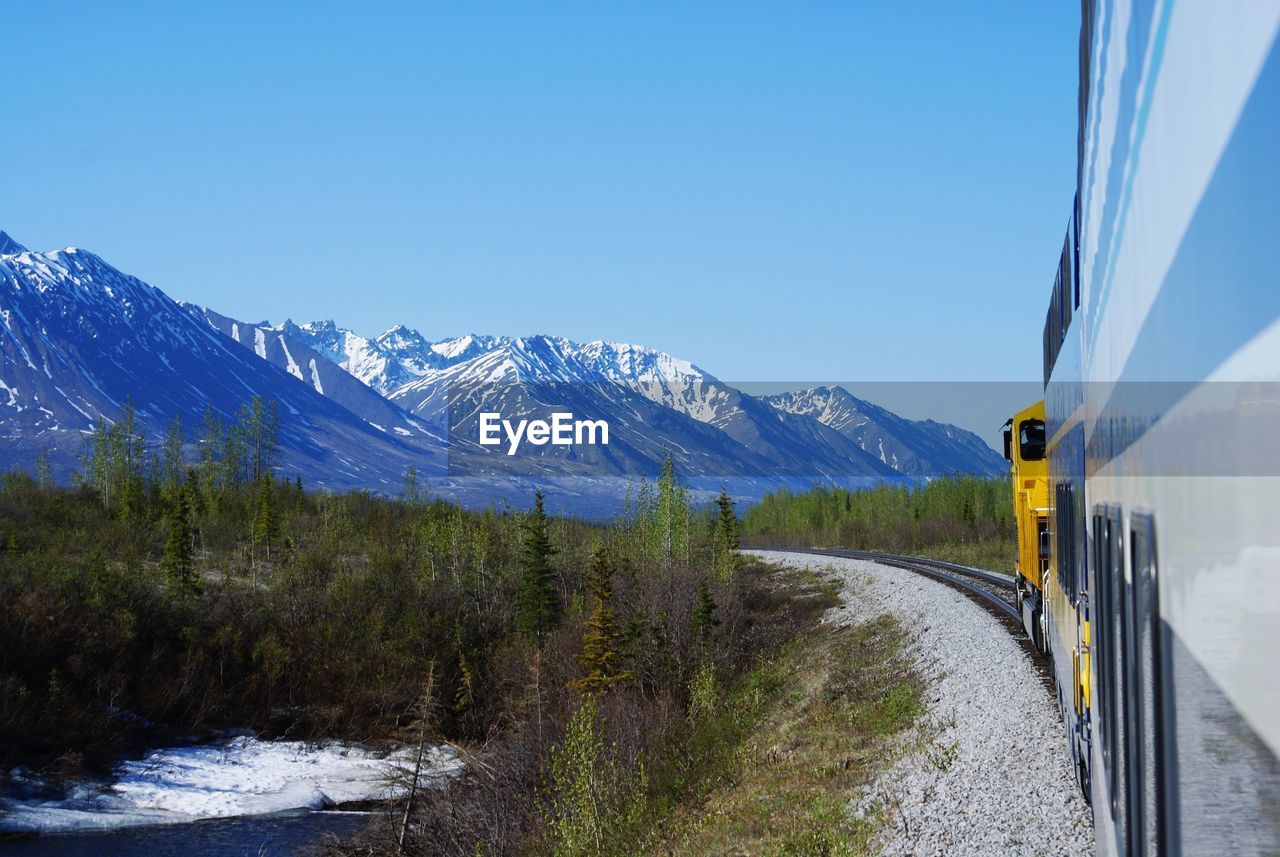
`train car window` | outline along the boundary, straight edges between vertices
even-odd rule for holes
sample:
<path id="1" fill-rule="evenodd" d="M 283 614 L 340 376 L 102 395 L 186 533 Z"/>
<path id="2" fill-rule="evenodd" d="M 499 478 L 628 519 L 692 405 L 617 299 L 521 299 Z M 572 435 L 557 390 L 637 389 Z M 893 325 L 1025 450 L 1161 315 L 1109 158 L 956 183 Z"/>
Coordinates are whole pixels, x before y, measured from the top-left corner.
<path id="1" fill-rule="evenodd" d="M 1048 384 L 1051 375 L 1059 352 L 1061 343 L 1060 327 L 1059 290 L 1056 277 L 1046 318 L 1045 337 L 1045 383 Z"/>
<path id="2" fill-rule="evenodd" d="M 1073 300 L 1074 309 L 1078 311 L 1080 307 L 1079 256 L 1079 204 L 1077 195 L 1073 201 L 1073 210 L 1069 233 L 1070 261 L 1072 274 Z"/>
<path id="3" fill-rule="evenodd" d="M 1059 584 L 1073 606 L 1078 602 L 1079 583 L 1077 576 L 1076 561 L 1074 487 L 1069 481 L 1055 485 L 1055 501 L 1054 514 L 1056 522 L 1057 544 L 1057 564 Z"/>
<path id="4" fill-rule="evenodd" d="M 1043 339 L 1044 369 L 1044 381 L 1047 385 L 1067 334 L 1072 319 L 1073 309 L 1078 309 L 1080 302 L 1078 275 L 1078 231 L 1076 225 L 1078 214 L 1077 206 L 1073 203 L 1072 215 L 1069 221 L 1051 293 L 1050 303 L 1046 317 Z"/>
<path id="5" fill-rule="evenodd" d="M 1059 585 L 1070 600 L 1071 587 L 1068 579 L 1069 569 L 1067 558 L 1066 506 L 1068 485 L 1064 483 L 1056 483 L 1054 487 L 1055 549 L 1056 566 Z"/>
<path id="6" fill-rule="evenodd" d="M 1052 303 L 1054 314 L 1054 327 L 1053 350 L 1055 364 L 1061 349 L 1061 345 L 1065 338 L 1065 321 L 1062 296 L 1061 264 L 1055 275 Z"/>
<path id="7" fill-rule="evenodd" d="M 1044 459 L 1046 442 L 1044 421 L 1036 419 L 1030 419 L 1019 422 L 1019 454 L 1022 461 L 1039 461 Z"/>
<path id="8" fill-rule="evenodd" d="M 1063 250 L 1059 262 L 1058 287 L 1060 293 L 1059 304 L 1061 315 L 1061 337 L 1064 342 L 1069 327 L 1072 315 L 1072 292 L 1070 258 L 1068 250 L 1070 238 L 1069 229 L 1067 234 L 1064 238 Z"/>
<path id="9" fill-rule="evenodd" d="M 1130 806 L 1131 854 L 1155 857 L 1161 853 L 1162 812 L 1167 802 L 1162 792 L 1163 694 L 1161 628 L 1159 608 L 1155 532 L 1155 522 L 1151 516 L 1134 514 L 1130 526 L 1131 612 L 1134 619 L 1130 662 L 1132 666 L 1131 699 L 1133 706 L 1128 719 L 1131 727 L 1130 780 L 1133 792 Z"/>
<path id="10" fill-rule="evenodd" d="M 1077 605 L 1081 588 L 1077 554 L 1077 522 L 1075 500 L 1075 488 L 1074 483 L 1067 483 L 1066 487 L 1065 526 L 1067 541 L 1065 555 L 1068 563 L 1069 597 L 1073 606 Z"/>

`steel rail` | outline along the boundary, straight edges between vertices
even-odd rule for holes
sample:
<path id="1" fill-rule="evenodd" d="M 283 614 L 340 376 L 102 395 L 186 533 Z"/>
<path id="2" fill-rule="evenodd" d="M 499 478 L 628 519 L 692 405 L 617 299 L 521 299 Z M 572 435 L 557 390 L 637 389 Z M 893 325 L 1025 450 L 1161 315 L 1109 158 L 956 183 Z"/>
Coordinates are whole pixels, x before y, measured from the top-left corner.
<path id="1" fill-rule="evenodd" d="M 922 557 L 916 557 L 876 552 L 856 551 L 849 551 L 853 554 L 860 554 L 873 561 L 894 560 L 902 562 L 919 563 L 947 571 L 953 572 L 1011 590 L 1014 590 L 1014 581 L 1011 576 L 940 560 Z"/>
<path id="2" fill-rule="evenodd" d="M 1015 604 L 965 578 L 977 579 L 988 583 L 1013 589 L 1013 581 L 1009 578 L 981 570 L 935 560 L 874 552 L 812 548 L 776 547 L 752 547 L 748 549 L 811 554 L 864 560 L 877 562 L 917 573 L 964 590 L 976 596 L 1013 621 L 1021 623 L 1021 615 Z"/>

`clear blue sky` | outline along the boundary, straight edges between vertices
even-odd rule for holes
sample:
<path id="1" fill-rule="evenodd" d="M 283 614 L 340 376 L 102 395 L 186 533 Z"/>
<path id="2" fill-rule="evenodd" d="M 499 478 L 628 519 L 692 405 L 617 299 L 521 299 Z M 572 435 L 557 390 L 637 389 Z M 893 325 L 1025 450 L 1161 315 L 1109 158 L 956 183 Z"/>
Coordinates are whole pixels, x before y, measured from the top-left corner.
<path id="1" fill-rule="evenodd" d="M 34 249 L 79 245 L 179 297 L 249 320 L 330 318 L 369 335 L 402 321 L 435 338 L 471 332 L 619 339 L 661 347 L 729 380 L 1024 380 L 1038 377 L 1041 324 L 1074 186 L 1077 3 L 1059 2 L 865 4 L 844 2 L 258 4 L 3 3 L 4 48 L 0 55 L 8 117 L 0 137 L 0 227 Z"/>

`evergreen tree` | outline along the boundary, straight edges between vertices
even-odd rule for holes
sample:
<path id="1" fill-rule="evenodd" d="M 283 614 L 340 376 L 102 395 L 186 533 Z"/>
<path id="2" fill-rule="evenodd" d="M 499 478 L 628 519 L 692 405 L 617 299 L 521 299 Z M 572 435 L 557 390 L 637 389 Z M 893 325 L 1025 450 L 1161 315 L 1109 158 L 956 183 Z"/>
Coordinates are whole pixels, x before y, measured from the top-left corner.
<path id="1" fill-rule="evenodd" d="M 715 502 L 718 509 L 712 547 L 713 553 L 713 567 L 716 574 L 723 580 L 730 580 L 737 571 L 740 561 L 740 544 L 738 520 L 734 510 L 734 502 L 728 495 L 724 487 Z"/>
<path id="2" fill-rule="evenodd" d="M 583 649 L 576 659 L 584 670 L 584 676 L 569 685 L 582 693 L 598 696 L 605 694 L 614 684 L 627 678 L 622 669 L 621 639 L 612 605 L 612 574 L 603 546 L 596 546 L 586 583 L 595 603 L 594 611 L 584 624 Z"/>
<path id="3" fill-rule="evenodd" d="M 199 523 L 207 513 L 207 505 L 196 469 L 188 466 L 184 490 L 190 505 L 193 545 L 198 544 L 201 538 L 200 533 Z"/>
<path id="4" fill-rule="evenodd" d="M 184 490 L 186 491 L 194 520 L 203 517 L 207 510 L 206 502 L 198 473 L 195 467 L 187 467 Z"/>
<path id="5" fill-rule="evenodd" d="M 546 633 L 555 627 L 558 620 L 560 607 L 556 589 L 555 573 L 550 560 L 557 550 L 550 543 L 543 496 L 540 491 L 535 494 L 535 508 L 522 524 L 523 538 L 520 555 L 523 570 L 516 597 L 517 627 L 521 632 L 534 634 L 540 647 Z"/>
<path id="6" fill-rule="evenodd" d="M 162 564 L 169 577 L 172 586 L 184 592 L 193 592 L 197 586 L 194 563 L 194 532 L 192 524 L 191 504 L 186 489 L 180 489 L 170 494 L 168 514 L 168 530 Z"/>
<path id="7" fill-rule="evenodd" d="M 267 560 L 270 561 L 272 544 L 277 540 L 279 533 L 279 523 L 274 510 L 273 499 L 273 482 L 271 473 L 268 469 L 259 480 L 260 485 L 254 523 L 254 542 L 265 547 Z"/>
<path id="8" fill-rule="evenodd" d="M 697 603 L 692 616 L 692 625 L 695 636 L 701 645 L 705 646 L 709 638 L 712 629 L 720 624 L 720 620 L 714 616 L 717 606 L 706 583 L 704 581 L 700 586 Z"/>

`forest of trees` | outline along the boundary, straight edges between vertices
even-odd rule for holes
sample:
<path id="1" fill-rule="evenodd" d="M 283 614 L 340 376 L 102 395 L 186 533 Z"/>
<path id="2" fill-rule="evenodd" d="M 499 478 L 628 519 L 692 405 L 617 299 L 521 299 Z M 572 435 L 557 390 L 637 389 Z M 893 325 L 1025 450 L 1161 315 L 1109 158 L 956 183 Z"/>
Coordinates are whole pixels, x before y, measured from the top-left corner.
<path id="1" fill-rule="evenodd" d="M 855 491 L 829 486 L 816 486 L 803 494 L 784 491 L 771 494 L 745 512 L 741 525 L 743 535 L 752 545 L 843 548 L 931 556 L 999 570 L 1013 568 L 1016 534 L 1011 486 L 1008 479 L 960 476 L 937 478 L 919 486 L 885 485 Z"/>
<path id="2" fill-rule="evenodd" d="M 499 853 L 526 848 L 571 853 L 625 853 L 644 823 L 694 789 L 724 743 L 716 711 L 722 688 L 792 637 L 821 604 L 766 581 L 766 571 L 743 562 L 732 500 L 695 508 L 669 460 L 656 482 L 638 482 L 624 513 L 607 525 L 547 516 L 539 495 L 531 512 L 496 508 L 474 513 L 423 496 L 410 472 L 402 498 L 307 491 L 301 481 L 277 471 L 275 408 L 255 399 L 228 425 L 210 413 L 193 441 L 177 420 L 166 439 L 146 443 L 129 409 L 90 437 L 77 485 L 54 486 L 46 462 L 0 478 L 0 768 L 22 763 L 50 776 L 73 776 L 179 735 L 212 734 L 222 727 L 250 728 L 265 736 L 381 742 L 446 739 L 468 750 L 466 773 L 431 800 L 418 803 L 408 824 L 361 847 L 376 849 L 403 837 L 407 853 Z"/>

